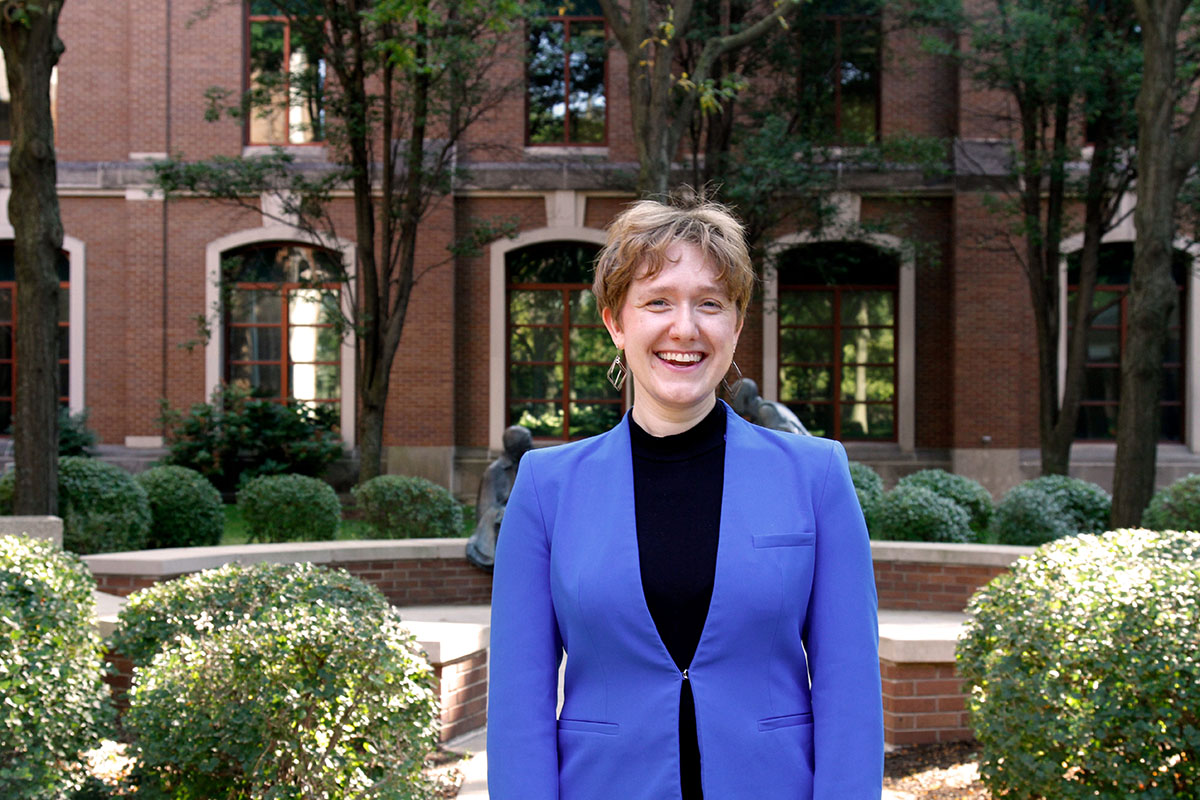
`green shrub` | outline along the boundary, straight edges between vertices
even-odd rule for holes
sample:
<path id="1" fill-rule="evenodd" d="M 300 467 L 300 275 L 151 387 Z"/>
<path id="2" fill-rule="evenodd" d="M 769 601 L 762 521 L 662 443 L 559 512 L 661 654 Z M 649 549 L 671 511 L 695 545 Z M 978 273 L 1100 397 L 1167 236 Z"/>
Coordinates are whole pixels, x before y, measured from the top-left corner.
<path id="1" fill-rule="evenodd" d="M 375 538 L 416 538 L 427 537 L 450 538 L 461 536 L 463 523 L 461 507 L 448 490 L 423 478 L 410 476 L 380 475 L 351 490 L 356 503 Z"/>
<path id="2" fill-rule="evenodd" d="M 978 481 L 939 469 L 926 469 L 903 477 L 898 481 L 897 486 L 920 486 L 956 503 L 969 514 L 971 527 L 977 536 L 986 530 L 993 513 L 993 502 L 990 494 Z"/>
<path id="3" fill-rule="evenodd" d="M 4 621 L 0 642 L 0 796 L 7 798 L 58 798 L 84 783 L 82 752 L 97 746 L 111 721 L 107 687 L 102 681 L 102 653 L 99 636 L 94 626 L 94 579 L 78 557 L 65 553 L 51 542 L 24 537 L 0 536 L 0 620 Z"/>
<path id="4" fill-rule="evenodd" d="M 59 511 L 63 521 L 63 548 L 80 554 L 139 550 L 146 546 L 151 520 L 149 506 L 145 491 L 129 473 L 114 465 L 82 456 L 63 456 L 58 460 L 58 491 Z"/>
<path id="5" fill-rule="evenodd" d="M 195 404 L 185 413 L 162 406 L 161 421 L 167 429 L 168 463 L 197 470 L 211 480 L 220 491 L 234 492 L 244 479 L 261 475 L 289 473 L 318 476 L 344 452 L 337 428 L 337 409 L 331 405 L 312 406 L 294 401 L 284 404 L 269 399 L 252 397 L 248 392 L 235 386 L 224 386 L 213 393 L 210 403 Z"/>
<path id="6" fill-rule="evenodd" d="M 336 538 L 341 519 L 341 504 L 333 488 L 319 479 L 301 475 L 263 475 L 246 482 L 238 492 L 237 503 L 247 527 L 250 541 L 274 542 L 330 540 Z"/>
<path id="7" fill-rule="evenodd" d="M 85 410 L 73 415 L 68 409 L 60 407 L 58 418 L 58 429 L 59 435 L 58 456 L 93 456 L 91 449 L 97 442 L 97 435 L 88 426 L 89 411 Z"/>
<path id="8" fill-rule="evenodd" d="M 171 582 L 180 586 L 138 592 L 122 615 L 115 647 L 138 662 L 125 721 L 137 751 L 139 796 L 273 798 L 427 797 L 420 768 L 436 741 L 437 710 L 432 671 L 401 624 L 398 614 L 377 591 L 351 576 L 306 565 L 257 565 L 248 568 L 234 565 Z"/>
<path id="9" fill-rule="evenodd" d="M 968 693 L 971 722 L 981 747 L 980 767 L 983 779 L 996 797 L 1078 800 L 1085 798 L 1179 798 L 1200 796 L 1200 668 L 1196 659 L 1200 646 L 1200 534 L 1122 530 L 1100 535 L 1080 535 L 1046 545 L 980 590 L 971 601 L 965 632 L 958 645 L 957 660 Z"/>
<path id="10" fill-rule="evenodd" d="M 1012 488 L 997 506 L 991 527 L 992 534 L 998 543 L 1016 545 L 1038 545 L 1076 533 L 1076 522 L 1057 495 L 1046 492 L 1027 481 Z"/>
<path id="11" fill-rule="evenodd" d="M 1168 530 L 1189 531 L 1200 530 L 1200 475 L 1191 474 L 1156 492 L 1143 515 L 1142 526 L 1155 530 Z"/>
<path id="12" fill-rule="evenodd" d="M 224 517 L 220 494 L 207 479 L 194 470 L 177 466 L 158 466 L 141 473 L 136 479 L 147 494 L 151 516 L 151 528 L 147 547 L 154 548 L 215 545 L 220 542 L 224 527 Z"/>
<path id="13" fill-rule="evenodd" d="M 865 516 L 869 517 L 876 505 L 883 496 L 883 481 L 876 471 L 866 464 L 850 460 L 849 467 L 852 481 L 861 507 Z"/>
<path id="14" fill-rule="evenodd" d="M 10 469 L 0 476 L 0 515 L 13 515 L 13 497 L 15 486 L 15 471 Z"/>
<path id="15" fill-rule="evenodd" d="M 973 540 L 969 514 L 956 503 L 920 486 L 898 486 L 885 494 L 875 507 L 872 516 L 871 535 L 879 539 L 961 543 Z"/>
<path id="16" fill-rule="evenodd" d="M 231 562 L 219 568 L 155 584 L 130 596 L 119 614 L 117 627 L 112 636 L 113 649 L 129 658 L 136 667 L 145 664 L 165 644 L 180 636 L 195 637 L 230 626 L 245 619 L 254 619 L 272 608 L 319 603 L 325 605 L 361 610 L 365 614 L 381 614 L 389 604 L 377 589 L 341 570 L 329 570 L 309 563 L 293 564 L 256 563 L 246 566 Z"/>
<path id="17" fill-rule="evenodd" d="M 1088 481 L 1063 475 L 1047 475 L 1028 481 L 1028 484 L 1056 498 L 1072 520 L 1073 532 L 1102 532 L 1107 529 L 1111 512 L 1112 497 L 1101 487 Z"/>

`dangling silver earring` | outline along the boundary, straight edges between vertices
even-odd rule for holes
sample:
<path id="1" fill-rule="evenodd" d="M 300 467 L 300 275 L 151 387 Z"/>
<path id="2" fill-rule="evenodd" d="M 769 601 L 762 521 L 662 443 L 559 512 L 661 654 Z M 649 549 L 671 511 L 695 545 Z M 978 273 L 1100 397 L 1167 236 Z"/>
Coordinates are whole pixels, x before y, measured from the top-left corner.
<path id="1" fill-rule="evenodd" d="M 607 379 L 617 391 L 620 391 L 627 377 L 627 368 L 621 358 L 621 352 L 618 351 L 609 368 L 607 374 Z"/>
<path id="2" fill-rule="evenodd" d="M 738 374 L 732 385 L 736 387 L 738 383 L 742 380 L 742 374 L 738 366 L 735 361 L 731 361 L 731 368 Z M 725 390 L 730 397 L 734 396 L 734 390 L 731 386 L 726 377 L 722 379 L 722 384 Z"/>

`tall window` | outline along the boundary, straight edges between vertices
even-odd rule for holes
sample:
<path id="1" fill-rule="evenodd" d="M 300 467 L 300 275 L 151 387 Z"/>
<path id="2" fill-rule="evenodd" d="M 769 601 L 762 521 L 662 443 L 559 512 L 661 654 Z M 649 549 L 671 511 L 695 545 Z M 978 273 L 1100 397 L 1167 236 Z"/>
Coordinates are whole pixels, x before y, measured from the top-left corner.
<path id="1" fill-rule="evenodd" d="M 538 439 L 577 439 L 603 432 L 618 422 L 624 410 L 624 397 L 607 382 L 606 372 L 615 352 L 589 287 L 592 264 L 599 249 L 598 245 L 575 242 L 549 242 L 526 247 L 506 253 L 508 328 L 508 424 L 525 425 Z"/>
<path id="2" fill-rule="evenodd" d="M 781 254 L 776 263 L 779 277 L 779 399 L 790 407 L 814 435 L 845 439 L 895 440 L 896 436 L 897 402 L 896 390 L 898 258 L 868 245 L 853 243 L 819 243 L 793 248 Z"/>
<path id="3" fill-rule="evenodd" d="M 222 259 L 224 316 L 225 380 L 261 396 L 284 401 L 294 399 L 316 406 L 336 407 L 340 400 L 341 376 L 339 312 L 341 264 L 336 254 L 304 245 L 288 244 L 252 245 L 225 253 Z"/>
<path id="4" fill-rule="evenodd" d="M 1128 326 L 1128 291 L 1133 259 L 1133 242 L 1108 243 L 1101 247 L 1098 281 L 1092 308 L 1100 310 L 1087 333 L 1084 394 L 1076 434 L 1079 439 L 1110 440 L 1115 438 L 1119 404 L 1120 360 Z M 1187 281 L 1192 258 L 1182 251 L 1175 251 L 1172 267 L 1179 299 L 1168 323 L 1168 341 L 1163 363 L 1163 385 L 1161 401 L 1161 439 L 1165 441 L 1182 441 L 1184 436 L 1184 339 Z M 1079 255 L 1068 256 L 1068 326 L 1073 318 L 1079 268 Z"/>
<path id="5" fill-rule="evenodd" d="M 796 89 L 801 108 L 808 121 L 809 129 L 806 133 L 814 141 L 848 145 L 859 145 L 876 141 L 879 131 L 879 88 L 881 41 L 881 25 L 877 0 L 816 0 L 804 7 L 795 25 Z"/>
<path id="6" fill-rule="evenodd" d="M 18 315 L 14 247 L 11 241 L 0 242 L 0 434 L 11 434 L 15 408 L 15 391 L 18 367 L 16 347 L 16 322 Z M 65 253 L 60 252 L 57 267 L 59 281 L 58 324 L 57 350 L 58 354 L 58 388 L 60 406 L 68 405 L 69 374 L 69 260 Z"/>
<path id="7" fill-rule="evenodd" d="M 284 16 L 279 12 L 285 7 L 293 11 L 302 4 L 302 0 L 250 0 L 248 25 L 247 82 L 249 105 L 247 120 L 247 139 L 249 144 L 289 145 L 320 142 L 325 140 L 325 97 L 326 63 L 323 56 L 323 32 L 319 17 Z"/>
<path id="8" fill-rule="evenodd" d="M 575 0 L 556 8 L 558 14 L 530 22 L 528 27 L 527 102 L 527 143 L 534 145 L 603 145 L 606 141 L 606 44 L 604 18 L 596 0 Z"/>

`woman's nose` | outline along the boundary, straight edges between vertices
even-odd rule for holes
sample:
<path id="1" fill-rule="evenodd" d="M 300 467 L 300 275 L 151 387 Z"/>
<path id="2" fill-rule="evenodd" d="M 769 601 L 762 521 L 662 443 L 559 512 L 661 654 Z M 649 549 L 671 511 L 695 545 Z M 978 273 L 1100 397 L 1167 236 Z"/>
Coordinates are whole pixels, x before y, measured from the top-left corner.
<path id="1" fill-rule="evenodd" d="M 672 338 L 682 340 L 693 340 L 697 335 L 698 328 L 695 318 L 695 312 L 689 308 L 682 306 L 677 308 L 673 315 L 670 333 Z"/>

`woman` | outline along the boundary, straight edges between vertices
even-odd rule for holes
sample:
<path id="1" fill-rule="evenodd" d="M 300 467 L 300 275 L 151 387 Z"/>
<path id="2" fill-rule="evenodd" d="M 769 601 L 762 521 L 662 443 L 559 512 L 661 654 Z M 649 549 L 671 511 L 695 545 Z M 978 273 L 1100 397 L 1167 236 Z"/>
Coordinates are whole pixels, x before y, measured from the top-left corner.
<path id="1" fill-rule="evenodd" d="M 611 377 L 627 368 L 634 383 L 634 406 L 613 430 L 590 439 L 526 454 L 518 473 L 498 540 L 493 594 L 488 733 L 489 789 L 492 800 L 754 799 L 855 800 L 880 797 L 882 778 L 882 719 L 875 594 L 868 538 L 842 447 L 834 441 L 769 431 L 743 421 L 714 396 L 735 351 L 754 280 L 741 227 L 724 207 L 706 202 L 685 209 L 642 200 L 615 219 L 597 265 L 593 291 L 618 354 Z M 562 712 L 556 715 L 559 662 L 567 654 Z"/>

